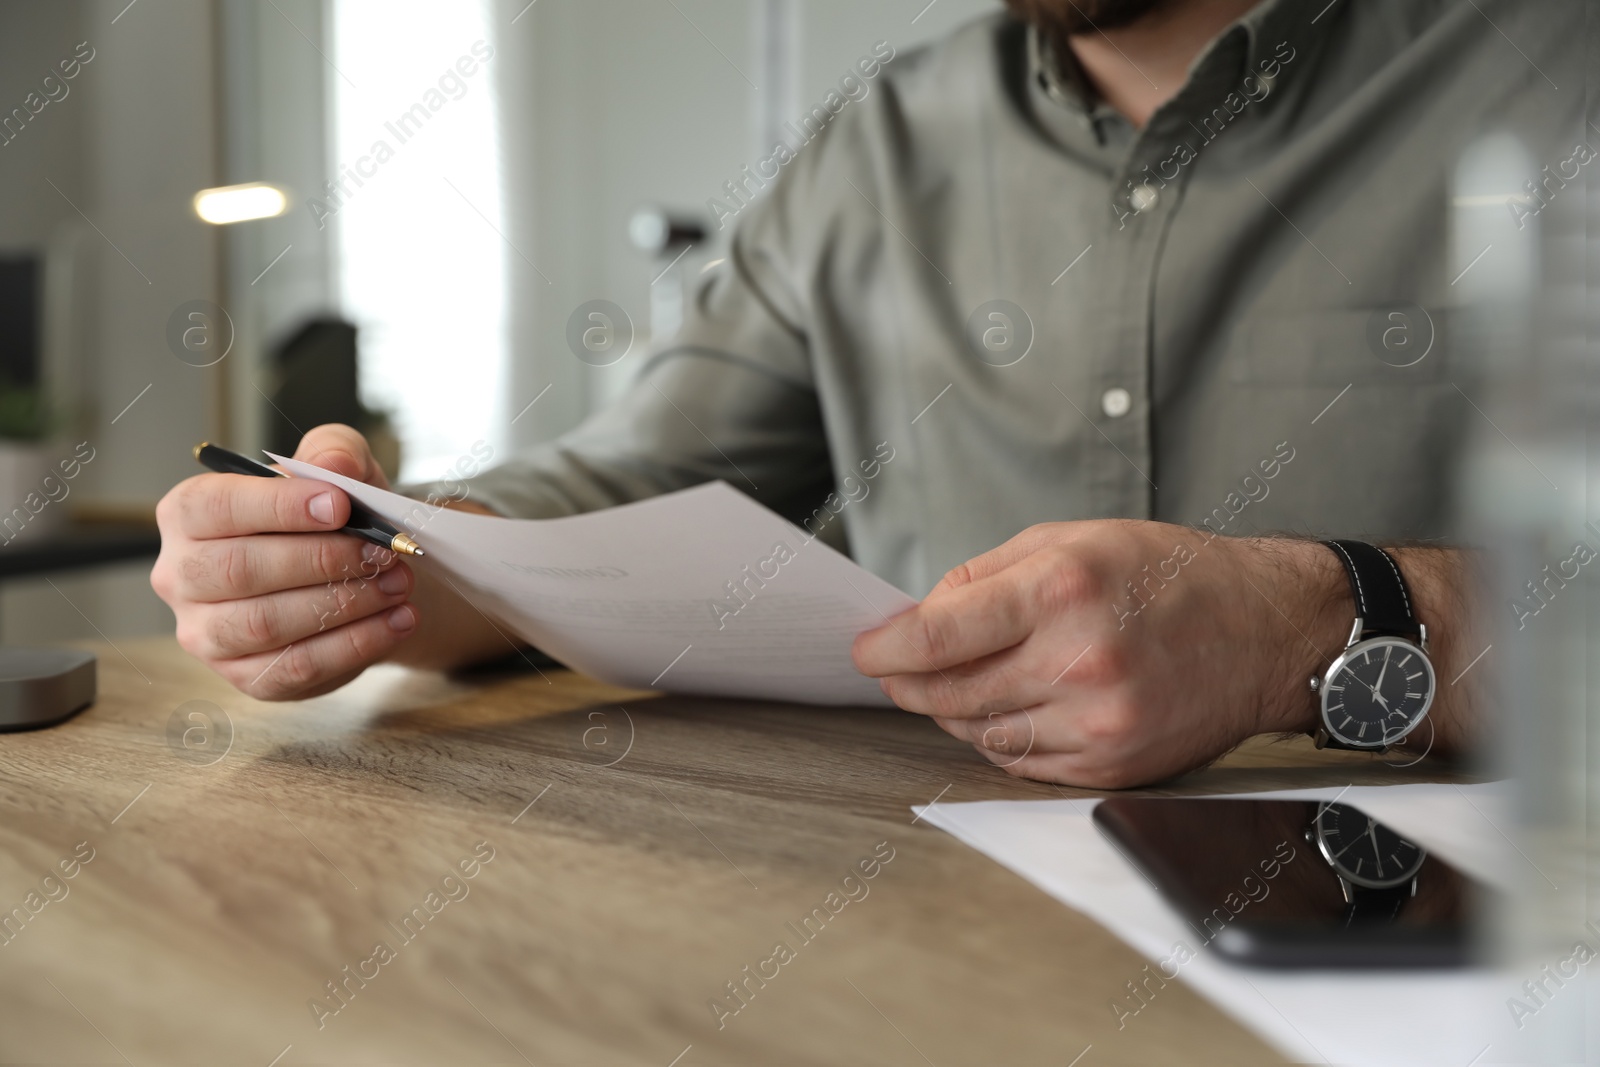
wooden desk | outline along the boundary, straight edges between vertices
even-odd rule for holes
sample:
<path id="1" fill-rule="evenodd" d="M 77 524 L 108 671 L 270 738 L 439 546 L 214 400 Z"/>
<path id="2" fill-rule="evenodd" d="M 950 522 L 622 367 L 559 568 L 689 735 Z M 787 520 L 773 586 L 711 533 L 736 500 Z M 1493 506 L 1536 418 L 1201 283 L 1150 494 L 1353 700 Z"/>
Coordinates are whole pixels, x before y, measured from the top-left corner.
<path id="1" fill-rule="evenodd" d="M 94 857 L 0 949 L 0 1062 L 273 1064 L 330 1063 L 731 1064 L 1067 1064 L 1092 1044 L 1078 1066 L 1274 1062 L 1267 1047 L 1177 982 L 1121 1033 L 1107 1004 L 1145 962 L 1107 932 L 943 833 L 912 821 L 912 803 L 1087 794 L 1010 778 L 914 715 L 646 697 L 561 673 L 458 682 L 383 668 L 339 694 L 282 707 L 246 700 L 163 640 L 101 648 L 101 701 L 84 715 L 51 731 L 0 736 L 0 917 L 85 841 Z M 1164 793 L 1453 778 L 1434 767 L 1398 771 L 1364 756 L 1315 752 L 1308 744 L 1256 742 Z M 169 718 L 190 700 L 213 701 L 232 721 L 232 750 L 210 766 L 168 742 Z M 894 859 L 808 944 L 789 931 L 883 841 Z M 800 948 L 720 1031 L 707 1002 L 770 956 L 779 938 Z M 309 1005 L 332 979 L 347 982 L 349 1004 L 322 1019 Z M 471 879 L 440 884 L 484 840 L 494 855 Z M 420 905 L 424 920 L 396 932 L 402 916 Z M 381 940 L 393 958 L 370 963 Z"/>

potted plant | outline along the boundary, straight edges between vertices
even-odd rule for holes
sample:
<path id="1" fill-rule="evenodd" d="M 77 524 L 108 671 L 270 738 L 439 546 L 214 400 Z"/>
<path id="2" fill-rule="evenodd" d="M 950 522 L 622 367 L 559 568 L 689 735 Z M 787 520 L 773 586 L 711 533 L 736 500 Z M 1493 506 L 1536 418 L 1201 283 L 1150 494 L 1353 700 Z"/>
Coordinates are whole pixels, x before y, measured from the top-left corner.
<path id="1" fill-rule="evenodd" d="M 18 385 L 0 376 L 0 547 L 22 540 L 36 540 L 62 525 L 69 515 L 62 503 L 71 489 L 55 467 L 48 445 L 49 419 L 41 389 L 34 385 Z"/>

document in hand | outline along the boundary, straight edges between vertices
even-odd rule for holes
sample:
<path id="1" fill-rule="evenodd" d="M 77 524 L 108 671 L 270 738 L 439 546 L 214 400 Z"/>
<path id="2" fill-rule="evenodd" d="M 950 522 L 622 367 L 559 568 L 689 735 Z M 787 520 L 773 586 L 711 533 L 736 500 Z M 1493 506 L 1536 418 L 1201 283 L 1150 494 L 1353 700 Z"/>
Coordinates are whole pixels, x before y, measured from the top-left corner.
<path id="1" fill-rule="evenodd" d="M 273 456 L 292 475 L 332 483 L 423 545 L 427 554 L 409 565 L 436 573 L 501 627 L 575 670 L 617 685 L 699 694 L 827 704 L 888 705 L 876 682 L 855 671 L 848 650 L 855 635 L 916 604 L 912 598 L 731 487 L 718 482 L 592 513 L 542 520 L 505 519 L 437 508 L 298 461 Z"/>

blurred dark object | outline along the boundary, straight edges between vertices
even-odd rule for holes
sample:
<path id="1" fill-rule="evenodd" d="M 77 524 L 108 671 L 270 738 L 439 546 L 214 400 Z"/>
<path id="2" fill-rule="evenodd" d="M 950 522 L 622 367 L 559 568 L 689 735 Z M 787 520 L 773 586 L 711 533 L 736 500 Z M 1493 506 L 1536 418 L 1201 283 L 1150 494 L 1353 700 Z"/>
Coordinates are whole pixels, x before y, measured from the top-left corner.
<path id="1" fill-rule="evenodd" d="M 0 580 L 48 572 L 69 571 L 140 559 L 154 559 L 160 551 L 160 535 L 153 522 L 98 522 L 75 520 L 51 531 L 49 538 L 0 546 Z"/>
<path id="2" fill-rule="evenodd" d="M 269 359 L 275 385 L 269 396 L 265 434 L 267 450 L 292 457 L 303 434 L 316 426 L 334 422 L 351 426 L 366 435 L 375 457 L 391 481 L 398 476 L 400 447 L 387 414 L 366 408 L 360 401 L 356 326 L 331 317 L 308 321 L 274 348 Z"/>
<path id="3" fill-rule="evenodd" d="M 702 217 L 683 211 L 676 211 L 655 205 L 640 208 L 629 221 L 629 235 L 634 245 L 642 251 L 658 256 L 683 247 L 701 243 L 706 237 L 706 228 Z"/>
<path id="4" fill-rule="evenodd" d="M 93 652 L 79 649 L 14 647 L 0 649 L 0 732 L 43 728 L 63 722 L 94 702 L 97 690 L 97 657 Z"/>
<path id="5" fill-rule="evenodd" d="M 40 258 L 34 255 L 0 256 L 0 439 L 36 440 L 44 435 L 46 417 L 41 395 L 41 289 L 43 268 Z"/>
<path id="6" fill-rule="evenodd" d="M 565 665 L 531 646 L 523 646 L 499 658 L 468 666 L 451 672 L 453 676 L 473 680 L 537 673 L 542 674 L 546 671 L 563 671 L 568 669 Z"/>

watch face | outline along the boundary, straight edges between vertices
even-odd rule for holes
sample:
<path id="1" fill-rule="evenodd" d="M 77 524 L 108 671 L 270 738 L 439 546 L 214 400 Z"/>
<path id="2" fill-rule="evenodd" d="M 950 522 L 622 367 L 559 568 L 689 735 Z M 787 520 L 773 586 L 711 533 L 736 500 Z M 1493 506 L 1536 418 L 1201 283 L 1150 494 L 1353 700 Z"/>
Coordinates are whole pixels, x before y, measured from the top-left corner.
<path id="1" fill-rule="evenodd" d="M 1417 726 L 1430 707 L 1436 687 L 1433 666 L 1419 647 L 1401 638 L 1377 637 L 1354 644 L 1335 660 L 1322 687 L 1321 698 L 1324 724 L 1330 734 L 1347 745 L 1376 749 L 1395 744 Z"/>
<path id="2" fill-rule="evenodd" d="M 1404 884 L 1414 877 L 1426 858 L 1425 851 L 1351 805 L 1330 804 L 1319 807 L 1315 825 L 1317 844 L 1325 859 L 1344 878 L 1358 885 L 1370 888 L 1387 888 Z"/>

